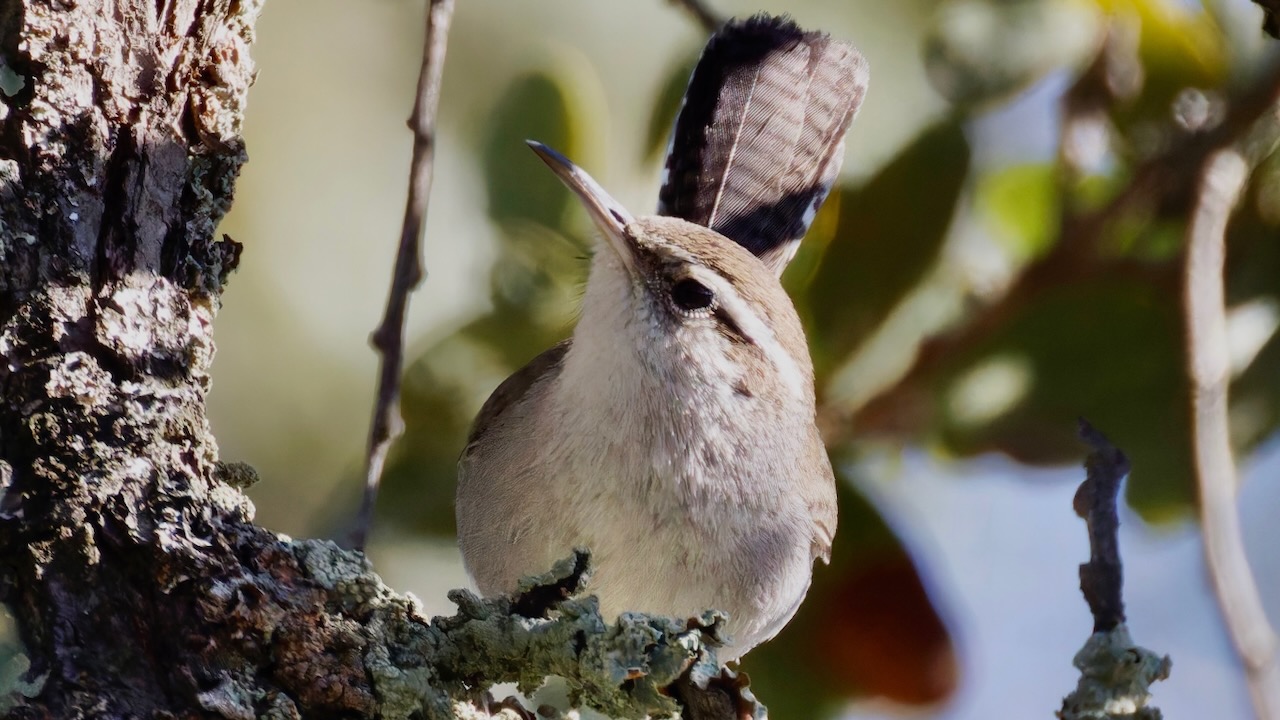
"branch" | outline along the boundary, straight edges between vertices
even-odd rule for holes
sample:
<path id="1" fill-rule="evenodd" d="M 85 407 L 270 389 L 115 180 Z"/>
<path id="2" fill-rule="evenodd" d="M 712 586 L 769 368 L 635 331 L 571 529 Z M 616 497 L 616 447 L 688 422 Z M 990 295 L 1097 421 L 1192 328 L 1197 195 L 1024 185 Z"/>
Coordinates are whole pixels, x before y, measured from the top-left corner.
<path id="1" fill-rule="evenodd" d="M 705 5 L 701 0 L 669 0 L 670 3 L 685 10 L 698 22 L 707 33 L 713 33 L 724 23 L 724 19 Z"/>
<path id="2" fill-rule="evenodd" d="M 1209 572 L 1229 631 L 1244 667 L 1258 717 L 1268 720 L 1280 719 L 1280 667 L 1277 663 L 1277 638 L 1268 621 L 1245 553 L 1236 506 L 1237 475 L 1230 444 L 1227 397 L 1229 379 L 1223 273 L 1227 224 L 1249 176 L 1249 164 L 1239 152 L 1227 149 L 1215 153 L 1205 165 L 1188 229 L 1185 275 L 1185 296 L 1193 404 L 1193 433 L 1195 472 L 1200 493 L 1201 518 Z"/>
<path id="3" fill-rule="evenodd" d="M 1091 553 L 1090 561 L 1080 566 L 1081 588 L 1094 618 L 1094 632 L 1106 632 L 1125 622 L 1123 599 L 1123 572 L 1119 554 L 1117 500 L 1121 482 L 1130 470 L 1129 459 L 1087 422 L 1081 419 L 1079 431 L 1081 438 L 1094 449 L 1084 461 L 1088 476 L 1078 489 L 1073 502 L 1075 513 L 1087 522 Z"/>
<path id="4" fill-rule="evenodd" d="M 1093 449 L 1084 463 L 1088 474 L 1073 499 L 1074 510 L 1087 522 L 1091 552 L 1090 562 L 1080 565 L 1081 588 L 1094 618 L 1094 632 L 1072 661 L 1082 674 L 1075 690 L 1065 698 L 1056 716 L 1063 720 L 1100 720 L 1104 719 L 1159 720 L 1160 710 L 1147 706 L 1151 696 L 1150 685 L 1169 676 L 1171 659 L 1134 645 L 1124 621 L 1122 564 L 1119 556 L 1117 499 L 1120 485 L 1130 468 L 1128 458 L 1087 422 L 1080 420 L 1080 436 Z"/>
<path id="5" fill-rule="evenodd" d="M 433 175 L 436 117 L 449 28 L 455 0 L 430 0 L 427 12 L 422 62 L 410 126 L 415 135 L 405 215 L 386 308 L 380 324 L 371 337 L 371 343 L 380 356 L 378 388 L 367 448 L 365 490 L 352 537 L 353 547 L 363 550 L 370 532 L 385 460 L 391 444 L 403 431 L 403 422 L 398 409 L 403 366 L 405 315 L 410 294 L 420 285 L 424 276 L 421 245 Z"/>
<path id="6" fill-rule="evenodd" d="M 602 619 L 595 596 L 580 597 L 589 576 L 587 555 L 580 551 L 544 575 L 523 581 L 514 596 L 483 599 L 464 589 L 449 593 L 460 610 L 454 617 L 433 619 L 421 643 L 435 663 L 431 673 L 445 682 L 448 697 L 485 709 L 496 705 L 520 710 L 514 698 L 495 704 L 484 690 L 495 683 L 516 683 L 518 690 L 528 695 L 541 686 L 548 675 L 560 676 L 568 682 L 571 705 L 591 708 L 620 719 L 670 715 L 682 712 L 673 695 L 685 702 L 684 717 L 690 720 L 731 720 L 763 718 L 765 712 L 734 674 L 720 669 L 715 654 L 722 615 L 712 612 L 684 621 L 627 612 L 611 624 Z"/>

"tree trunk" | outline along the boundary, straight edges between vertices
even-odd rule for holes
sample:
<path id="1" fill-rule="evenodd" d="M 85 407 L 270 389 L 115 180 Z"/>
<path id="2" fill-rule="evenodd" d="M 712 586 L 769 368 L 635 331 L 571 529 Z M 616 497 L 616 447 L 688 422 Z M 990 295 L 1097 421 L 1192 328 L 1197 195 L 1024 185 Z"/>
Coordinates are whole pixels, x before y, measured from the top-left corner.
<path id="1" fill-rule="evenodd" d="M 38 693 L 12 714 L 19 717 L 163 716 L 165 712 L 247 717 L 272 708 L 287 716 L 324 717 L 364 713 L 374 706 L 355 630 L 324 584 L 313 548 L 293 546 L 250 524 L 252 506 L 233 484 L 248 473 L 220 467 L 204 414 L 213 348 L 212 326 L 223 284 L 239 258 L 240 245 L 214 236 L 215 225 L 229 207 L 235 176 L 246 158 L 240 136 L 241 112 L 254 74 L 248 51 L 258 4 L 234 0 L 8 1 L 0 19 L 7 78 L 0 152 L 0 379 L 0 547 L 4 592 L 31 658 Z"/>

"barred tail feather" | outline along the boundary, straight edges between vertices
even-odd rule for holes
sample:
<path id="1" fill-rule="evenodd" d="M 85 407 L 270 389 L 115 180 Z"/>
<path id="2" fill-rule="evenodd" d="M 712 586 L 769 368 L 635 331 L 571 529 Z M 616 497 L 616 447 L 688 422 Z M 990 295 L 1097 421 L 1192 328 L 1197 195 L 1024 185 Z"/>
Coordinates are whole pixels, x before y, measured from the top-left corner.
<path id="1" fill-rule="evenodd" d="M 740 243 L 781 275 L 838 175 L 843 153 L 843 139 L 865 95 L 868 79 L 867 63 L 852 46 L 832 40 L 824 33 L 803 31 L 788 19 L 757 15 L 746 20 L 728 22 L 709 41 L 693 73 L 673 131 L 657 211 L 708 227 Z"/>

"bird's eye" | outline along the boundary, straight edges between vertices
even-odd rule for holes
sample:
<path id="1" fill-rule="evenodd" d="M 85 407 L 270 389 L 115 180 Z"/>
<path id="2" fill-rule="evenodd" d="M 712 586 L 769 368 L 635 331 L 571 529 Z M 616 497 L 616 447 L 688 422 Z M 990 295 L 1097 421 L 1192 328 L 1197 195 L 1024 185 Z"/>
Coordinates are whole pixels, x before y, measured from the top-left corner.
<path id="1" fill-rule="evenodd" d="M 673 284 L 670 292 L 671 300 L 676 308 L 684 312 L 696 312 L 708 309 L 714 304 L 715 296 L 713 291 L 701 283 L 691 278 L 684 278 Z"/>

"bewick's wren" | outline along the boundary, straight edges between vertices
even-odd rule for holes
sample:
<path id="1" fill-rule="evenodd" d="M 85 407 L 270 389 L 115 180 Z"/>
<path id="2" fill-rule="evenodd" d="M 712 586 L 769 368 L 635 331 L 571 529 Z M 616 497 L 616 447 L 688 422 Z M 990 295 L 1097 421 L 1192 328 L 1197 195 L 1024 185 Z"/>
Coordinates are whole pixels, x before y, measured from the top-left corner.
<path id="1" fill-rule="evenodd" d="M 511 591 L 520 577 L 544 571 L 578 545 L 590 548 L 594 567 L 591 587 L 606 614 L 640 611 L 687 617 L 712 608 L 727 611 L 732 642 L 720 655 L 729 661 L 776 634 L 794 614 L 808 589 L 814 559 L 828 557 L 837 521 L 833 472 L 815 424 L 813 372 L 800 322 L 778 279 L 839 171 L 845 133 L 866 91 L 866 65 L 855 49 L 781 19 L 758 17 L 728 24 L 712 38 L 695 69 L 673 136 L 660 197 L 660 216 L 634 218 L 581 169 L 541 143 L 530 146 L 580 198 L 602 237 L 591 265 L 582 311 L 572 338 L 541 354 L 499 386 L 480 412 L 458 468 L 457 515 L 460 547 L 468 570 L 484 594 Z"/>

